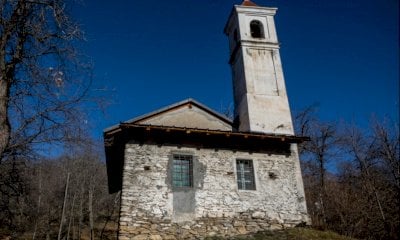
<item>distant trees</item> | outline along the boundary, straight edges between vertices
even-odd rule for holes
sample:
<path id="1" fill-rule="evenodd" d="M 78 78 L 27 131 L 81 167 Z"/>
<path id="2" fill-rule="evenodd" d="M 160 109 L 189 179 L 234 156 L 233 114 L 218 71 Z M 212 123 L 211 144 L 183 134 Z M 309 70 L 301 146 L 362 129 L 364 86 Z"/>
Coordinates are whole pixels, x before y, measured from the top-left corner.
<path id="1" fill-rule="evenodd" d="M 86 148 L 85 150 L 72 150 L 69 155 L 64 155 L 56 159 L 45 159 L 33 162 L 27 162 L 24 172 L 20 175 L 24 181 L 24 194 L 19 196 L 8 212 L 12 215 L 12 225 L 1 212 L 0 231 L 0 237 L 9 236 L 26 239 L 100 239 L 116 238 L 117 221 L 119 206 L 119 197 L 118 193 L 112 195 L 108 194 L 105 164 L 95 150 Z"/>
<path id="2" fill-rule="evenodd" d="M 344 123 L 331 123 L 323 122 L 316 117 L 315 108 L 309 108 L 296 115 L 296 127 L 299 134 L 306 136 L 310 136 L 311 140 L 300 147 L 302 168 L 308 208 L 314 226 L 325 229 L 333 230 L 345 235 L 365 239 L 399 239 L 397 232 L 400 226 L 399 211 L 400 213 L 399 190 L 399 131 L 398 125 L 387 121 L 380 122 L 376 120 L 372 121 L 370 128 L 363 131 L 355 126 Z"/>

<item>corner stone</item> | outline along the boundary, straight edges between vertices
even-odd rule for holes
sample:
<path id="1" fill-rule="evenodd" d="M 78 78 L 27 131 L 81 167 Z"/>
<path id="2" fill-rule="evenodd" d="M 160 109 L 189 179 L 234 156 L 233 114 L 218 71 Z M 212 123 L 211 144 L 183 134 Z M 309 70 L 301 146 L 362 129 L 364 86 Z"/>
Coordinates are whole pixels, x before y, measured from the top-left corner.
<path id="1" fill-rule="evenodd" d="M 252 218 L 257 219 L 261 219 L 265 217 L 265 213 L 261 212 L 255 212 L 252 214 Z"/>
<path id="2" fill-rule="evenodd" d="M 159 235 L 151 235 L 149 239 L 152 240 L 162 240 L 162 237 Z"/>
<path id="3" fill-rule="evenodd" d="M 244 226 L 240 226 L 242 227 L 238 227 L 237 230 L 239 234 L 246 234 L 248 232 Z"/>
<path id="4" fill-rule="evenodd" d="M 167 235 L 162 238 L 165 240 L 176 240 L 176 238 L 172 235 Z"/>
<path id="5" fill-rule="evenodd" d="M 147 240 L 148 239 L 147 235 L 141 234 L 143 235 L 138 235 L 132 238 L 134 240 Z"/>

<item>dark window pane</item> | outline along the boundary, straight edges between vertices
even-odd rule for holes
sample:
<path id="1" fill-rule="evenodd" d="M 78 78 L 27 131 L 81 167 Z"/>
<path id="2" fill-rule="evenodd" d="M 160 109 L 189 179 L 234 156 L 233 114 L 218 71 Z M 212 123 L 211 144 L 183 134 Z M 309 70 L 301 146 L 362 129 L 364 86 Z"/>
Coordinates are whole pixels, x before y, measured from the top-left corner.
<path id="1" fill-rule="evenodd" d="M 174 155 L 173 158 L 173 186 L 176 187 L 192 187 L 192 181 L 193 183 L 192 174 L 192 156 L 190 155 Z"/>
<path id="2" fill-rule="evenodd" d="M 237 179 L 238 189 L 243 190 L 255 190 L 254 170 L 252 162 L 252 160 L 237 160 Z"/>

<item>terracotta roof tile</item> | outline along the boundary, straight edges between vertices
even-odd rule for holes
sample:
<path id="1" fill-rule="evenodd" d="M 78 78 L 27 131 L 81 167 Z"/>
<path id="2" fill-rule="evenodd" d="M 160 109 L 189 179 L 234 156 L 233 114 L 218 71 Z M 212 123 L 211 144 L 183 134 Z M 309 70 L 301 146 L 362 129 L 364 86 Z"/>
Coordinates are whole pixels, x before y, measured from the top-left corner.
<path id="1" fill-rule="evenodd" d="M 253 2 L 249 0 L 244 0 L 241 5 L 244 6 L 259 6 Z"/>

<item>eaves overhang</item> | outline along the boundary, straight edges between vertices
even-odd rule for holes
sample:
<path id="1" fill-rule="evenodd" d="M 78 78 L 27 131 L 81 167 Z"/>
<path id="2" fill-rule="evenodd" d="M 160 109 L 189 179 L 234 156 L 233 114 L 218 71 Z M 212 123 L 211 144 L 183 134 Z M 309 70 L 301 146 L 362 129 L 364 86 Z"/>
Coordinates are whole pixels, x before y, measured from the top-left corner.
<path id="1" fill-rule="evenodd" d="M 122 189 L 122 177 L 125 158 L 125 152 L 126 144 L 132 143 L 135 144 L 144 144 L 162 146 L 193 147 L 199 149 L 208 149 L 237 151 L 256 152 L 271 154 L 287 155 L 291 155 L 291 145 L 309 140 L 309 137 L 300 137 L 291 135 L 271 134 L 248 132 L 240 132 L 217 130 L 178 127 L 170 126 L 162 126 L 127 123 L 122 123 L 108 131 L 104 132 L 104 140 L 109 188 L 110 193 L 116 192 Z"/>
<path id="2" fill-rule="evenodd" d="M 176 133 L 182 133 L 187 135 L 194 134 L 197 136 L 207 136 L 211 138 L 219 136 L 223 136 L 227 138 L 232 138 L 236 140 L 240 140 L 244 142 L 247 140 L 255 140 L 276 141 L 286 143 L 301 143 L 305 141 L 309 141 L 309 137 L 302 137 L 293 135 L 273 134 L 253 132 L 226 131 L 222 130 L 216 130 L 193 128 L 186 128 L 171 126 L 161 126 L 140 124 L 128 123 L 120 123 L 117 128 L 114 128 L 110 131 L 104 133 L 104 140 L 108 139 L 116 134 L 118 134 L 126 131 L 128 132 L 134 130 L 145 130 L 149 134 L 153 131 L 159 134 L 163 134 L 168 135 Z M 138 137 L 130 134 L 128 138 L 136 139 Z M 147 140 L 145 135 L 142 140 Z"/>

